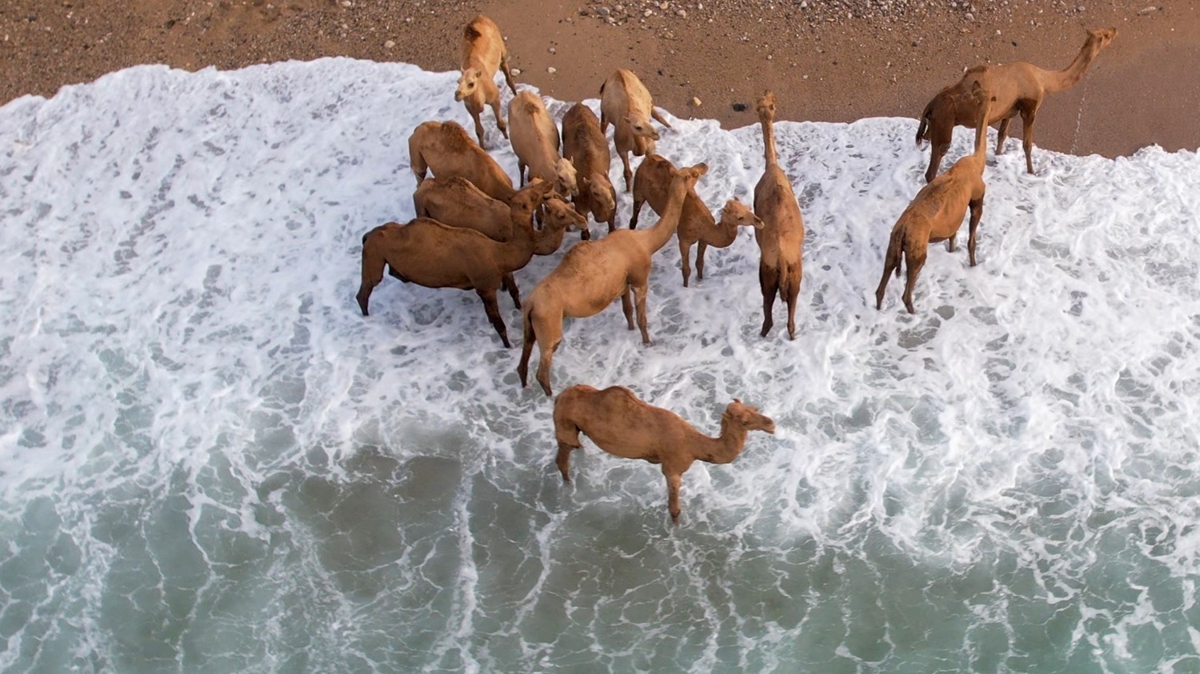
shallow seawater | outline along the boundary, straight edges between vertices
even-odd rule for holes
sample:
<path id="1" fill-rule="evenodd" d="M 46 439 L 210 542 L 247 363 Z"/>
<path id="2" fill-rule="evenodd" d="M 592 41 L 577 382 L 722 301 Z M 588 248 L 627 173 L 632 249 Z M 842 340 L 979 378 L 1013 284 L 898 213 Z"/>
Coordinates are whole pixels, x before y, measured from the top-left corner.
<path id="1" fill-rule="evenodd" d="M 1033 177 L 1016 148 L 990 161 L 977 267 L 967 266 L 964 232 L 957 253 L 933 246 L 908 316 L 895 278 L 879 312 L 873 299 L 890 226 L 920 186 L 926 156 L 911 145 L 913 120 L 873 119 L 850 124 L 779 123 L 777 143 L 808 223 L 796 341 L 788 341 L 782 307 L 764 340 L 753 236 L 707 253 L 705 279 L 682 289 L 675 243 L 656 254 L 649 303 L 651 346 L 644 348 L 615 305 L 594 318 L 569 321 L 554 367 L 554 386 L 622 384 L 715 435 L 723 406 L 737 396 L 776 419 L 777 434 L 754 433 L 734 465 L 696 465 L 684 476 L 682 524 L 670 526 L 663 476 L 650 464 L 619 460 L 589 446 L 572 456 L 572 484 L 563 484 L 553 463 L 552 403 L 536 388 L 519 388 L 516 350 L 503 350 L 475 294 L 383 281 L 364 319 L 355 304 L 361 234 L 382 222 L 412 218 L 407 135 L 425 119 L 467 119 L 452 97 L 454 73 L 428 74 L 410 66 L 336 59 L 193 73 L 144 66 L 0 108 L 0 670 L 9 671 L 353 671 L 1200 672 L 1200 607 L 1196 600 L 1200 538 L 1200 433 L 1195 422 L 1200 391 L 1200 159 L 1151 148 L 1117 161 L 1036 151 Z M 725 132 L 712 120 L 675 120 L 658 149 L 677 164 L 709 163 L 697 190 L 711 208 L 750 195 L 763 167 L 758 126 Z M 516 276 L 525 293 L 558 262 L 540 257 Z M 516 158 L 488 122 L 496 158 L 515 176 Z M 503 295 L 500 313 L 519 340 L 520 314 Z M 628 222 L 631 202 L 623 194 L 618 222 Z M 947 161 L 968 151 L 964 132 Z"/>

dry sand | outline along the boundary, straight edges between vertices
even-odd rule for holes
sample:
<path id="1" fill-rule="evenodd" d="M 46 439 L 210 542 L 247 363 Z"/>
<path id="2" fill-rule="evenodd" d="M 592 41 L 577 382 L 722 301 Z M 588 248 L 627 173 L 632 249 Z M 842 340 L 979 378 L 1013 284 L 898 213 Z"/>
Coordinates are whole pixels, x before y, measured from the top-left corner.
<path id="1" fill-rule="evenodd" d="M 970 65 L 1025 60 L 1046 68 L 1065 68 L 1085 40 L 1084 28 L 1115 26 L 1120 33 L 1076 88 L 1049 97 L 1038 116 L 1037 146 L 1079 154 L 1123 155 L 1154 143 L 1170 150 L 1200 148 L 1200 11 L 1195 0 L 1172 0 L 1096 3 L 1089 0 L 779 0 L 488 0 L 461 3 L 436 0 L 4 0 L 0 5 L 0 104 L 25 94 L 52 95 L 60 86 L 93 80 L 107 72 L 142 63 L 162 63 L 192 70 L 210 66 L 228 70 L 257 63 L 336 56 L 413 63 L 430 70 L 456 70 L 460 28 L 478 11 L 493 17 L 505 33 L 518 81 L 536 85 L 544 94 L 568 101 L 597 96 L 599 84 L 616 67 L 630 67 L 642 77 L 660 105 L 678 116 L 715 118 L 728 128 L 754 123 L 752 101 L 767 86 L 777 90 L 781 119 L 844 121 L 870 116 L 917 116 L 929 99 Z"/>

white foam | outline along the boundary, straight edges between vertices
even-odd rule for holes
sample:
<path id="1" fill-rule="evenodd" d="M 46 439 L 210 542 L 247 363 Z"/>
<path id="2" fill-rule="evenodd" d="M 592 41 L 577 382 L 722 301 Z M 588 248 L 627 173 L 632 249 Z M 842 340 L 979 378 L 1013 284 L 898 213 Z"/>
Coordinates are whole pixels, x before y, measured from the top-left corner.
<path id="1" fill-rule="evenodd" d="M 1145 669 L 1196 656 L 1188 609 L 1163 597 L 1190 586 L 1197 572 L 1196 397 L 1200 380 L 1200 161 L 1195 153 L 1146 149 L 1129 158 L 1072 157 L 1038 149 L 1030 177 L 1015 143 L 989 166 L 978 266 L 934 246 L 916 291 L 917 316 L 904 314 L 895 278 L 880 312 L 873 296 L 890 227 L 919 187 L 927 155 L 912 145 L 913 119 L 869 119 L 850 124 L 778 123 L 779 154 L 799 196 L 807 227 L 797 341 L 787 341 L 780 305 L 773 334 L 763 340 L 753 237 L 708 252 L 705 279 L 682 289 L 674 242 L 656 256 L 649 301 L 651 347 L 643 348 L 616 308 L 568 324 L 554 367 L 554 386 L 622 384 L 715 434 L 723 404 L 738 396 L 777 420 L 777 435 L 754 434 L 735 465 L 693 468 L 684 478 L 682 527 L 666 526 L 664 480 L 652 465 L 617 460 L 589 447 L 573 456 L 570 487 L 556 476 L 550 400 L 516 381 L 517 350 L 502 349 L 474 293 L 413 287 L 388 278 L 372 296 L 372 317 L 357 315 L 360 235 L 379 223 L 412 217 L 406 138 L 422 120 L 469 118 L 452 96 L 455 73 L 425 73 L 411 66 L 332 59 L 199 74 L 143 66 L 0 108 L 0 527 L 0 582 L 12 629 L 0 668 L 302 668 L 549 669 L 594 662 L 611 669 L 782 669 L 844 662 L 893 669 L 948 662 L 951 669 L 1099 663 L 1104 670 Z M 763 167 L 758 126 L 724 132 L 714 121 L 674 119 L 658 150 L 678 165 L 710 164 L 697 189 L 710 207 L 750 195 Z M 525 293 L 559 260 L 550 255 L 516 274 Z M 515 156 L 487 121 L 495 158 L 515 176 Z M 499 304 L 511 334 L 519 335 L 519 314 L 503 296 Z M 1071 654 L 1061 635 L 1085 634 L 1091 651 Z M 936 640 L 906 622 L 906 610 L 942 635 Z M 628 222 L 631 202 L 622 194 L 618 223 Z M 946 164 L 967 151 L 963 133 Z"/>

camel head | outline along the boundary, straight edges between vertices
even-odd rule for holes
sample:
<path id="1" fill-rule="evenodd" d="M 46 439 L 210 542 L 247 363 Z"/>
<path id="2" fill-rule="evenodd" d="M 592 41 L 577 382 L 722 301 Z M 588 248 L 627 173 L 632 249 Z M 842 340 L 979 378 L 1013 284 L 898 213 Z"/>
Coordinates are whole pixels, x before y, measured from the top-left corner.
<path id="1" fill-rule="evenodd" d="M 577 172 L 571 160 L 564 158 L 559 158 L 555 164 L 555 179 L 554 184 L 556 191 L 564 195 L 572 196 L 578 194 L 577 179 Z"/>
<path id="2" fill-rule="evenodd" d="M 683 177 L 688 189 L 690 189 L 694 186 L 698 179 L 707 173 L 708 167 L 706 163 L 700 163 L 693 166 L 677 170 L 672 173 L 676 177 Z"/>
<path id="3" fill-rule="evenodd" d="M 468 68 L 463 71 L 458 83 L 455 95 L 455 101 L 460 101 L 474 94 L 478 85 L 479 81 L 483 76 L 483 72 L 477 68 Z"/>
<path id="4" fill-rule="evenodd" d="M 658 131 L 650 124 L 648 120 L 637 120 L 632 117 L 627 115 L 624 120 L 630 127 L 634 136 L 656 141 L 660 139 Z"/>
<path id="5" fill-rule="evenodd" d="M 1113 27 L 1105 29 L 1091 29 L 1087 31 L 1088 35 L 1087 43 L 1097 52 L 1106 47 L 1117 36 L 1117 29 Z"/>
<path id="6" fill-rule="evenodd" d="M 733 422 L 749 430 L 760 430 L 771 434 L 775 434 L 775 424 L 772 419 L 761 414 L 757 408 L 747 405 L 735 398 L 733 402 L 728 405 L 722 417 L 722 422 Z"/>
<path id="7" fill-rule="evenodd" d="M 586 231 L 587 217 L 578 213 L 565 200 L 561 195 L 551 192 L 542 205 L 545 210 L 544 221 L 546 228 L 561 228 L 567 230 Z"/>
<path id="8" fill-rule="evenodd" d="M 750 207 L 742 203 L 737 198 L 733 198 L 728 200 L 722 210 L 721 219 L 721 224 L 727 226 L 731 224 L 735 226 L 750 226 L 756 229 L 761 229 L 765 227 L 763 220 L 753 213 Z"/>
<path id="9" fill-rule="evenodd" d="M 757 113 L 760 119 L 766 117 L 774 120 L 776 110 L 776 101 L 774 93 L 770 90 L 766 90 L 761 98 L 757 101 L 756 108 Z"/>
<path id="10" fill-rule="evenodd" d="M 587 190 L 593 204 L 603 213 L 612 213 L 616 208 L 616 200 L 615 191 L 610 183 L 599 174 L 580 177 L 579 184 L 581 191 Z"/>
<path id="11" fill-rule="evenodd" d="M 536 177 L 513 196 L 510 208 L 515 211 L 519 208 L 523 214 L 527 213 L 531 219 L 532 214 L 548 197 L 553 190 L 553 184 Z"/>

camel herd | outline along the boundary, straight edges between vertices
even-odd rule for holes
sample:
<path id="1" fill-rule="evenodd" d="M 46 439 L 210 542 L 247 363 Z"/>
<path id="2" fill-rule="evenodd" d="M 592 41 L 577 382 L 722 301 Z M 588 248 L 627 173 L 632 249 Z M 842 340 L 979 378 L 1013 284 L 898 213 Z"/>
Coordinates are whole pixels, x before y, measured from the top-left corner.
<path id="1" fill-rule="evenodd" d="M 763 338 L 772 330 L 776 296 L 787 304 L 789 339 L 796 339 L 795 313 L 802 279 L 803 218 L 789 178 L 779 164 L 774 140 L 775 96 L 768 90 L 756 103 L 764 141 L 765 170 L 754 189 L 753 208 L 729 198 L 717 219 L 696 193 L 695 184 L 709 170 L 704 163 L 680 169 L 654 151 L 660 135 L 653 122 L 671 128 L 634 72 L 619 68 L 601 85 L 601 117 L 577 103 L 563 116 L 561 132 L 538 94 L 515 88 L 501 31 L 491 19 L 479 14 L 465 27 L 461 44 L 461 75 L 454 99 L 463 102 L 474 122 L 477 142 L 456 122 L 426 121 L 409 138 L 410 163 L 418 184 L 413 200 L 417 218 L 406 224 L 388 222 L 363 236 L 361 284 L 356 299 L 365 317 L 372 289 L 382 281 L 385 268 L 394 278 L 428 287 L 475 290 L 506 349 L 512 346 L 497 305 L 497 291 L 507 291 L 523 317 L 523 344 L 517 372 L 524 387 L 535 344 L 540 354 L 535 380 L 551 396 L 551 363 L 563 336 L 563 319 L 593 316 L 620 298 L 630 331 L 636 323 L 644 344 L 650 344 L 646 306 L 653 255 L 675 236 L 681 251 L 683 286 L 690 284 L 690 248 L 697 244 L 696 271 L 703 280 L 705 249 L 731 246 L 740 227 L 751 227 L 760 250 L 759 278 L 763 301 Z M 1031 154 L 1034 119 L 1046 93 L 1071 88 L 1116 34 L 1116 29 L 1091 30 L 1076 59 L 1063 71 L 1049 71 L 1024 63 L 970 68 L 959 82 L 939 92 L 922 113 L 916 141 L 932 141 L 926 182 L 892 228 L 875 300 L 880 310 L 890 275 L 908 267 L 903 303 L 914 314 L 913 291 L 930 243 L 946 241 L 951 252 L 966 211 L 970 211 L 968 251 L 970 266 L 976 265 L 977 232 L 983 208 L 987 125 L 999 122 L 998 154 L 1002 152 L 1011 118 L 1021 114 L 1027 171 L 1033 172 Z M 658 463 L 667 481 L 669 515 L 678 522 L 681 476 L 696 460 L 729 464 L 740 454 L 750 429 L 774 433 L 774 421 L 736 399 L 725 409 L 718 438 L 705 437 L 676 414 L 641 401 L 628 388 L 574 385 L 555 398 L 554 416 L 558 468 L 567 482 L 570 450 L 580 447 L 580 432 L 610 454 Z M 520 190 L 485 149 L 481 113 L 489 106 L 518 159 Z M 514 275 L 536 255 L 555 255 L 569 229 L 581 231 L 581 237 L 522 301 Z M 608 177 L 612 155 L 606 133 L 609 125 L 634 207 L 628 229 L 616 228 L 617 191 Z M 975 128 L 975 150 L 940 175 L 936 174 L 956 125 Z M 495 75 L 500 71 L 513 94 L 505 122 Z M 647 202 L 660 218 L 652 227 L 637 229 L 639 213 Z M 606 236 L 591 240 L 587 216 L 609 227 Z M 634 173 L 629 155 L 645 157 Z"/>

